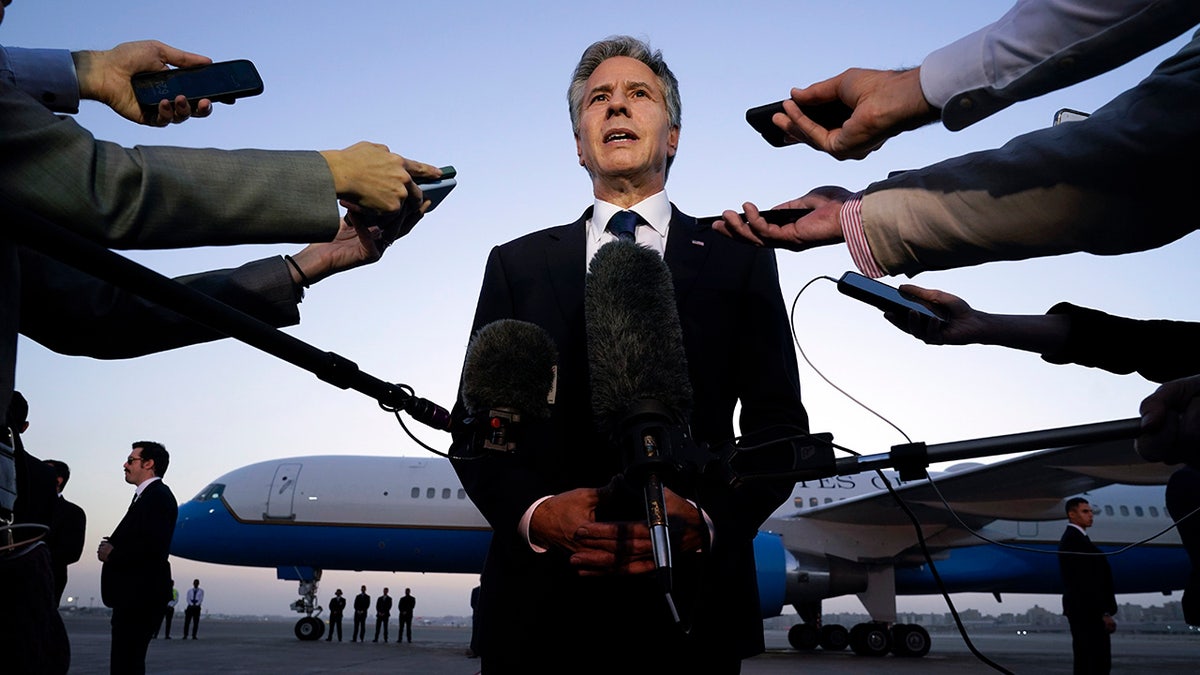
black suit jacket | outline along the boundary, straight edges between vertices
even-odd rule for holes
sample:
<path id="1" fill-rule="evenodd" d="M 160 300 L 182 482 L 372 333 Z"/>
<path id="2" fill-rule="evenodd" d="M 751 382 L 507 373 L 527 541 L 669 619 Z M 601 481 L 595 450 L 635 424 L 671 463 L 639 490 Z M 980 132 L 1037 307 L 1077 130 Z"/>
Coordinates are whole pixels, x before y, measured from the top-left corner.
<path id="1" fill-rule="evenodd" d="M 1064 586 L 1063 601 L 1063 614 L 1070 617 L 1100 616 L 1105 613 L 1115 615 L 1118 611 L 1110 565 L 1104 556 L 1058 555 L 1059 563 Z M 1059 552 L 1084 553 L 1101 553 L 1088 537 L 1072 526 L 1067 526 L 1058 546 Z"/>
<path id="2" fill-rule="evenodd" d="M 329 604 L 330 616 L 331 619 L 341 619 L 346 605 L 346 599 L 342 596 L 336 596 L 331 599 Z"/>
<path id="3" fill-rule="evenodd" d="M 113 549 L 102 566 L 101 587 L 102 602 L 109 607 L 148 607 L 158 611 L 171 599 L 172 577 L 168 555 L 177 517 L 177 503 L 171 491 L 160 479 L 148 484 L 137 501 L 133 503 L 109 538 Z"/>
<path id="4" fill-rule="evenodd" d="M 549 421 L 527 426 L 516 452 L 453 462 L 465 489 L 495 531 L 481 580 L 487 591 L 478 615 L 487 627 L 483 655 L 521 655 L 577 646 L 580 635 L 611 640 L 604 647 L 624 654 L 671 645 L 738 659 L 764 650 L 752 546 L 758 527 L 789 495 L 793 482 L 762 483 L 736 491 L 714 476 L 667 482 L 673 490 L 695 501 L 712 520 L 716 539 L 705 553 L 674 550 L 674 599 L 690 632 L 685 636 L 671 624 L 662 593 L 650 577 L 584 578 L 574 574 L 561 552 L 534 553 L 518 532 L 519 518 L 536 499 L 577 488 L 604 486 L 623 469 L 621 456 L 595 433 L 591 410 L 584 310 L 586 262 L 585 225 L 590 209 L 574 223 L 535 232 L 493 249 L 487 263 L 471 334 L 496 319 L 517 319 L 534 323 L 549 331 L 558 349 L 556 398 Z M 674 209 L 664 258 L 672 276 L 694 397 L 691 431 L 697 441 L 717 444 L 734 438 L 734 405 L 741 401 L 741 433 L 775 437 L 807 431 L 807 416 L 801 404 L 797 367 L 773 251 L 740 244 L 714 232 Z M 644 520 L 644 503 L 636 499 L 611 519 Z M 453 453 L 471 453 L 470 433 L 456 431 Z M 455 419 L 466 413 L 460 396 Z"/>
<path id="5" fill-rule="evenodd" d="M 56 574 L 65 573 L 66 567 L 80 559 L 85 541 L 86 515 L 82 508 L 60 496 L 56 503 L 48 541 Z"/>

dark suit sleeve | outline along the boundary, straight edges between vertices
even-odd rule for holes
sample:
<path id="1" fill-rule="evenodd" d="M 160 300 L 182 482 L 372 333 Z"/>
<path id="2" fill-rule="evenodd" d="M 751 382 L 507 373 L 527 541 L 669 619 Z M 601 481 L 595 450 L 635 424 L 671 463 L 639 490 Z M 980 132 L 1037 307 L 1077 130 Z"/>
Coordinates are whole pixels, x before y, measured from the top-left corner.
<path id="1" fill-rule="evenodd" d="M 1069 316 L 1070 326 L 1066 342 L 1060 351 L 1044 353 L 1041 357 L 1048 362 L 1058 364 L 1075 363 L 1119 374 L 1136 372 L 1147 379 L 1160 383 L 1200 373 L 1200 350 L 1193 349 L 1200 341 L 1200 323 L 1164 320 L 1140 320 L 1115 316 L 1063 302 L 1055 305 L 1046 313 Z"/>
<path id="2" fill-rule="evenodd" d="M 223 336 L 183 316 L 28 249 L 20 251 L 21 279 L 21 333 L 56 352 L 98 358 L 127 358 L 217 339 Z M 296 324 L 299 320 L 298 296 L 285 262 L 280 256 L 244 264 L 240 267 L 180 277 L 179 282 L 276 327 Z"/>

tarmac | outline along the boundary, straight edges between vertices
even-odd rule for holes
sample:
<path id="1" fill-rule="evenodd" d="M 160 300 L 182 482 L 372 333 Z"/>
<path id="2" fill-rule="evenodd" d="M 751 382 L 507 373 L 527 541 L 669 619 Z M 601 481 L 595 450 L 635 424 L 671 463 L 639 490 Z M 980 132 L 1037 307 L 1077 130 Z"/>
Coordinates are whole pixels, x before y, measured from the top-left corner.
<path id="1" fill-rule="evenodd" d="M 151 642 L 147 660 L 147 672 L 184 675 L 240 674 L 403 673 L 407 675 L 473 675 L 479 672 L 479 660 L 466 657 L 470 626 L 414 625 L 413 643 L 386 642 L 372 643 L 374 625 L 369 623 L 367 643 L 350 643 L 348 630 L 342 642 L 300 641 L 293 635 L 294 620 L 203 617 L 196 640 L 181 638 L 182 616 L 175 619 L 171 641 L 160 638 Z M 895 673 L 950 674 L 995 672 L 1047 674 L 1072 673 L 1070 635 L 1064 632 L 1020 634 L 998 630 L 968 635 L 977 657 L 958 633 L 933 633 L 931 653 L 922 658 L 856 656 L 852 651 L 800 653 L 788 647 L 785 630 L 769 630 L 765 632 L 767 652 L 743 662 L 742 675 L 857 673 Z M 1200 634 L 1138 634 L 1117 632 L 1113 638 L 1113 673 L 1167 675 L 1200 672 Z M 109 673 L 110 630 L 107 615 L 77 613 L 64 615 L 72 649 L 71 673 L 100 675 Z M 573 672 L 570 664 L 564 664 L 563 673 Z"/>

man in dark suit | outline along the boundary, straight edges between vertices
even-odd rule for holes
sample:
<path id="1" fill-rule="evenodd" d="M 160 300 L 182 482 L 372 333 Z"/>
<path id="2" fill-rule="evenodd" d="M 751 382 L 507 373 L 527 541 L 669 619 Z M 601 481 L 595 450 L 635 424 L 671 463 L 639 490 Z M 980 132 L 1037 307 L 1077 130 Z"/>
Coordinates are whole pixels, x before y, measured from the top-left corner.
<path id="1" fill-rule="evenodd" d="M 406 588 L 403 596 L 400 597 L 397 603 L 398 609 L 398 622 L 397 643 L 401 642 L 405 637 L 410 644 L 412 641 L 412 623 L 414 616 L 416 601 L 409 588 Z"/>
<path id="2" fill-rule="evenodd" d="M 156 442 L 140 441 L 134 443 L 124 466 L 125 481 L 136 487 L 133 502 L 113 533 L 100 544 L 97 556 L 102 563 L 101 594 L 103 603 L 112 609 L 112 639 L 110 653 L 110 670 L 113 675 L 137 675 L 145 672 L 145 659 L 149 643 L 160 618 L 163 606 L 171 596 L 172 578 L 168 556 L 177 516 L 177 502 L 171 491 L 161 480 L 169 465 L 169 455 L 164 446 Z"/>
<path id="3" fill-rule="evenodd" d="M 379 642 L 381 628 L 383 635 L 383 642 L 388 642 L 388 627 L 390 619 L 390 614 L 393 604 L 393 600 L 389 595 L 389 589 L 384 587 L 382 596 L 377 599 L 375 607 L 376 611 L 376 618 L 374 642 Z"/>
<path id="4" fill-rule="evenodd" d="M 366 590 L 366 586 L 362 585 L 360 592 L 355 598 L 353 606 L 354 610 L 352 636 L 352 642 L 356 641 L 365 642 L 366 626 L 366 621 L 371 605 L 371 599 Z"/>
<path id="5" fill-rule="evenodd" d="M 70 468 L 66 463 L 59 460 L 45 460 L 45 463 L 54 469 L 57 483 L 58 499 L 52 520 L 48 542 L 50 547 L 55 579 L 56 603 L 60 604 L 67 580 L 67 567 L 80 559 L 84 547 L 86 523 L 86 515 L 82 508 L 66 499 L 62 493 L 70 477 Z"/>
<path id="6" fill-rule="evenodd" d="M 344 610 L 346 606 L 346 600 L 343 596 L 341 589 L 337 589 L 334 598 L 330 600 L 329 607 L 330 612 L 329 627 L 329 634 L 326 641 L 331 641 L 336 630 L 338 642 L 342 641 L 342 623 Z"/>
<path id="7" fill-rule="evenodd" d="M 1064 587 L 1063 600 L 1063 613 L 1068 619 L 1071 632 L 1075 675 L 1109 674 L 1111 666 L 1111 648 L 1110 635 L 1116 628 L 1114 616 L 1118 611 L 1111 570 L 1107 560 L 1086 534 L 1086 529 L 1092 526 L 1094 517 L 1093 509 L 1086 499 L 1075 497 L 1066 502 L 1066 513 L 1069 521 L 1058 547 L 1058 558 Z"/>
<path id="8" fill-rule="evenodd" d="M 655 574 L 643 504 L 611 503 L 606 487 L 623 469 L 621 453 L 597 433 L 591 409 L 584 309 L 585 272 L 594 251 L 615 238 L 605 226 L 620 209 L 634 210 L 645 222 L 633 232 L 637 242 L 663 254 L 672 278 L 694 401 L 689 427 L 696 442 L 719 444 L 734 439 L 734 408 L 741 403 L 740 432 L 764 441 L 807 432 L 807 416 L 801 404 L 796 360 L 772 251 L 732 243 L 672 206 L 664 191 L 668 168 L 676 151 L 680 130 L 679 85 L 660 55 L 638 40 L 621 35 L 589 46 L 577 67 L 567 94 L 579 161 L 592 179 L 594 202 L 576 222 L 532 233 L 493 249 L 486 266 L 472 331 L 502 318 L 533 322 L 548 331 L 558 352 L 550 419 L 526 426 L 519 447 L 508 453 L 477 451 L 469 429 L 457 430 L 453 444 L 454 466 L 468 493 L 494 530 L 481 581 L 489 590 L 480 612 L 480 655 L 484 672 L 562 672 L 583 657 L 592 670 L 625 670 L 631 662 L 663 672 L 738 673 L 743 659 L 764 651 L 752 542 L 760 525 L 790 494 L 792 481 L 768 481 L 737 489 L 710 473 L 668 480 L 666 499 L 672 537 L 674 600 L 681 621 L 673 621 Z M 600 646 L 581 655 L 581 639 Z M 467 412 L 460 394 L 455 416 Z"/>

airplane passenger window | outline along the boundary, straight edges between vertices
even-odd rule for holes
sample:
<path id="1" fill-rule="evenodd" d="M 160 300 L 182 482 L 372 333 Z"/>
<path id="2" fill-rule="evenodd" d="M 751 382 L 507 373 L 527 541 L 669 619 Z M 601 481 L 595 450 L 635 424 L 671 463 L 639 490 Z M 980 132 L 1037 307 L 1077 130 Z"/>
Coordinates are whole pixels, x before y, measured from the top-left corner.
<path id="1" fill-rule="evenodd" d="M 428 487 L 426 493 L 426 497 L 429 499 L 434 499 L 436 495 L 436 488 Z"/>
<path id="2" fill-rule="evenodd" d="M 1107 505 L 1105 506 L 1104 507 L 1104 511 L 1105 515 L 1110 516 L 1114 515 L 1114 512 L 1112 507 L 1108 505 Z"/>
<path id="3" fill-rule="evenodd" d="M 461 500 L 466 498 L 466 494 L 465 489 L 461 488 L 459 488 L 457 492 L 457 498 Z"/>
<path id="4" fill-rule="evenodd" d="M 1134 511 L 1136 516 L 1141 517 L 1144 515 L 1142 506 L 1135 506 Z"/>
<path id="5" fill-rule="evenodd" d="M 824 503 L 829 504 L 827 503 L 832 503 L 832 498 L 825 497 L 827 498 L 824 499 Z"/>
<path id="6" fill-rule="evenodd" d="M 445 499 L 449 499 L 451 496 L 451 489 L 449 488 L 443 488 L 442 493 L 442 498 Z"/>
<path id="7" fill-rule="evenodd" d="M 1123 505 L 1121 506 L 1120 507 L 1120 514 L 1123 516 L 1129 516 L 1129 510 L 1127 506 Z"/>
<path id="8" fill-rule="evenodd" d="M 811 497 L 809 501 L 809 506 L 811 507 L 815 507 L 819 505 L 819 503 L 818 498 L 814 497 Z"/>
<path id="9" fill-rule="evenodd" d="M 411 491 L 411 498 L 415 499 L 420 497 L 420 488 L 414 486 Z"/>
<path id="10" fill-rule="evenodd" d="M 1150 506 L 1149 509 L 1150 516 L 1153 517 L 1157 518 L 1159 515 L 1157 507 L 1153 506 Z"/>

